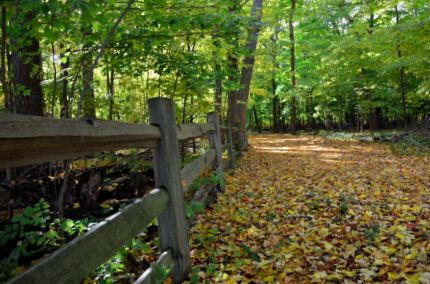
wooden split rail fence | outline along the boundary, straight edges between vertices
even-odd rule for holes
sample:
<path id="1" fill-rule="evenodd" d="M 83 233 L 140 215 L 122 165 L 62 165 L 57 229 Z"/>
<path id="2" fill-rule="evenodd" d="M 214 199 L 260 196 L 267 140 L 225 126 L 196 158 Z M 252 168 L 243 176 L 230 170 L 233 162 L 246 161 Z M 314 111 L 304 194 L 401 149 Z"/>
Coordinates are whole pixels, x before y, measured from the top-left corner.
<path id="1" fill-rule="evenodd" d="M 233 134 L 238 128 L 220 127 L 216 113 L 208 113 L 206 124 L 196 124 L 176 125 L 173 101 L 162 98 L 148 100 L 151 125 L 142 125 L 103 121 L 63 120 L 41 117 L 5 114 L 0 115 L 0 168 L 12 167 L 73 158 L 97 152 L 132 148 L 147 147 L 153 149 L 153 157 L 155 181 L 155 188 L 147 195 L 96 225 L 87 232 L 57 250 L 11 280 L 10 283 L 79 283 L 86 276 L 111 257 L 130 240 L 145 230 L 147 226 L 154 218 L 158 219 L 161 255 L 155 263 L 169 268 L 171 276 L 175 283 L 179 283 L 186 279 L 191 269 L 190 253 L 184 203 L 184 192 L 201 173 L 210 166 L 217 172 L 223 171 L 223 167 L 230 167 L 241 151 L 236 151 L 232 139 Z M 184 140 L 208 135 L 210 149 L 205 153 L 181 169 L 178 145 L 178 140 Z M 152 266 L 139 277 L 135 283 L 153 283 Z M 229 154 L 227 162 L 222 160 L 222 153 L 226 148 Z M 221 146 L 221 133 L 225 136 L 228 143 Z"/>

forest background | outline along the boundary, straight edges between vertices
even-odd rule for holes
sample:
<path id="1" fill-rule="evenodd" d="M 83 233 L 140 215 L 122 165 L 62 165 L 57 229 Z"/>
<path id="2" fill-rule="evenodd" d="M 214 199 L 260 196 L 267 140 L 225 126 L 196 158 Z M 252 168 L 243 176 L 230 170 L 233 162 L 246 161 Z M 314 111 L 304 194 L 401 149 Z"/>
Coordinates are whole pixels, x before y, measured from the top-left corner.
<path id="1" fill-rule="evenodd" d="M 428 120 L 430 109 L 430 4 L 425 0 L 403 1 L 344 1 L 340 0 L 288 1 L 282 0 L 264 1 L 174 1 L 94 1 L 86 0 L 64 1 L 35 1 L 19 0 L 3 2 L 1 6 L 1 85 L 2 111 L 69 118 L 82 117 L 147 123 L 146 99 L 159 96 L 172 98 L 176 103 L 178 123 L 201 121 L 208 111 L 215 109 L 223 120 L 238 109 L 248 121 L 248 127 L 281 131 L 311 128 L 342 129 L 372 129 L 400 127 L 419 124 Z M 230 119 L 233 124 L 244 124 L 240 117 Z M 258 43 L 254 61 L 253 41 L 258 39 Z M 252 83 L 244 77 L 251 70 Z"/>

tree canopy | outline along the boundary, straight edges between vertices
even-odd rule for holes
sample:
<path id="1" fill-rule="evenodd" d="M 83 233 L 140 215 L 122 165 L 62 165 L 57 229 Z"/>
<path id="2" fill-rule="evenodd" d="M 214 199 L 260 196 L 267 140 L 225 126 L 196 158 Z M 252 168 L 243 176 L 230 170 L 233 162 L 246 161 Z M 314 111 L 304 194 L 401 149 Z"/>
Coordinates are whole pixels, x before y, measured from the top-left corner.
<path id="1" fill-rule="evenodd" d="M 147 122 L 146 99 L 159 96 L 173 98 L 176 103 L 178 121 L 189 122 L 203 118 L 206 112 L 215 108 L 224 121 L 228 117 L 227 110 L 248 106 L 241 119 L 231 117 L 232 122 L 244 125 L 246 116 L 249 127 L 268 128 L 278 131 L 312 127 L 374 129 L 385 127 L 395 127 L 418 123 L 428 119 L 430 104 L 429 62 L 430 58 L 430 4 L 423 0 L 400 1 L 312 0 L 232 1 L 175 0 L 165 1 L 61 0 L 37 1 L 16 0 L 2 2 L 1 83 L 2 107 L 4 111 L 60 117 L 85 117 L 136 122 Z M 256 53 L 249 41 L 257 36 L 258 42 Z M 252 78 L 251 83 L 243 81 L 246 71 Z"/>

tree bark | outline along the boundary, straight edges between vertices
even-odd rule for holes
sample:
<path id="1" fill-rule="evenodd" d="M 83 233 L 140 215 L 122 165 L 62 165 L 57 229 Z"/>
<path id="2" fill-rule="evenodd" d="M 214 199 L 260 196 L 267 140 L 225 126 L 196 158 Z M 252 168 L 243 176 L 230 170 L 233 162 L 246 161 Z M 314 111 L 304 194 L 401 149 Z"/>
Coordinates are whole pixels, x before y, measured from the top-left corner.
<path id="1" fill-rule="evenodd" d="M 44 103 L 42 89 L 40 84 L 42 76 L 42 62 L 39 41 L 34 37 L 28 37 L 32 29 L 32 23 L 35 17 L 35 10 L 25 11 L 21 11 L 21 0 L 16 0 L 15 5 L 15 15 L 12 24 L 20 29 L 15 36 L 10 37 L 12 49 L 11 59 L 13 75 L 14 101 L 14 110 L 16 113 L 42 116 L 44 113 Z"/>
<path id="2" fill-rule="evenodd" d="M 215 112 L 217 115 L 220 122 L 222 122 L 222 72 L 220 63 L 218 62 L 217 49 L 218 51 L 220 45 L 219 43 L 218 36 L 214 34 L 212 37 L 213 44 L 214 48 L 213 52 L 214 68 L 214 75 L 215 85 L 214 100 Z"/>
<path id="3" fill-rule="evenodd" d="M 289 17 L 289 28 L 290 50 L 290 65 L 291 79 L 291 83 L 292 91 L 293 95 L 291 99 L 291 113 L 290 128 L 292 132 L 296 131 L 297 125 L 297 120 L 296 99 L 295 92 L 296 83 L 295 52 L 295 44 L 294 27 L 293 22 L 295 10 L 296 2 L 295 0 L 291 0 L 291 7 Z"/>
<path id="4" fill-rule="evenodd" d="M 232 85 L 236 85 L 238 82 L 238 59 L 237 52 L 238 46 L 239 34 L 236 33 L 235 36 L 229 37 L 230 42 L 233 47 L 232 48 L 227 57 L 228 65 L 228 82 Z M 237 118 L 237 89 L 232 88 L 228 92 L 227 97 L 228 104 L 227 119 L 227 123 L 228 127 L 232 127 L 238 119 Z M 230 0 L 229 12 L 232 17 L 236 17 L 239 9 L 239 0 Z M 231 142 L 235 143 L 237 140 L 237 131 L 233 134 L 232 132 Z"/>
<path id="5" fill-rule="evenodd" d="M 53 72 L 54 72 L 53 77 L 54 75 L 53 82 L 51 99 L 51 117 L 54 117 L 56 99 L 57 83 L 57 68 L 55 60 L 55 47 L 54 43 L 51 43 L 52 60 Z"/>
<path id="6" fill-rule="evenodd" d="M 279 104 L 279 99 L 276 95 L 277 86 L 276 75 L 277 70 L 279 66 L 278 65 L 276 61 L 277 55 L 278 32 L 277 26 L 276 28 L 275 26 L 275 31 L 271 37 L 271 41 L 273 45 L 272 58 L 272 68 L 273 68 L 271 81 L 272 93 L 273 97 L 272 102 L 272 131 L 276 133 L 280 131 L 280 116 L 278 115 L 280 107 Z"/>
<path id="7" fill-rule="evenodd" d="M 7 24 L 6 23 L 6 7 L 3 3 L 1 10 L 1 51 L 0 58 L 1 62 L 0 73 L 0 80 L 4 94 L 4 102 L 6 111 L 13 112 L 13 102 L 9 87 L 9 83 L 6 78 L 7 69 L 6 56 L 6 41 L 7 37 L 6 28 Z"/>
<path id="8" fill-rule="evenodd" d="M 244 57 L 242 67 L 240 83 L 241 87 L 238 92 L 238 98 L 237 102 L 238 112 L 238 119 L 237 123 L 239 123 L 240 131 L 244 139 L 243 146 L 247 146 L 247 139 L 245 134 L 246 130 L 246 114 L 248 97 L 249 95 L 255 57 L 256 47 L 257 47 L 258 35 L 260 29 L 260 25 L 262 14 L 262 8 L 263 0 L 253 0 L 251 15 L 252 22 L 249 31 L 249 35 L 247 40 L 246 49 L 248 54 Z"/>
<path id="9" fill-rule="evenodd" d="M 407 113 L 406 100 L 406 92 L 405 75 L 405 71 L 403 66 L 401 66 L 399 70 L 399 88 L 401 96 L 404 125 L 406 126 L 407 124 L 408 117 Z M 398 9 L 398 5 L 395 5 L 396 24 L 400 24 L 400 18 Z M 402 58 L 402 53 L 400 45 L 400 41 L 397 46 L 397 55 L 399 59 Z"/>
<path id="10" fill-rule="evenodd" d="M 114 77 L 115 79 L 114 71 L 112 63 L 113 62 L 108 60 L 109 56 L 106 56 L 107 60 L 106 65 L 106 85 L 108 96 L 109 101 L 109 105 L 108 120 L 113 120 L 113 116 L 114 98 Z"/>
<path id="11" fill-rule="evenodd" d="M 83 109 L 84 117 L 90 119 L 96 119 L 95 106 L 95 100 L 93 83 L 94 73 L 93 74 L 94 69 L 91 68 L 92 58 L 93 58 L 91 53 L 89 53 L 83 58 L 82 71 L 82 79 L 83 87 L 82 85 L 83 103 Z"/>
<path id="12" fill-rule="evenodd" d="M 279 100 L 277 96 L 274 96 L 272 100 L 272 131 L 275 133 L 279 132 L 279 119 L 278 114 L 279 104 Z"/>
<path id="13" fill-rule="evenodd" d="M 257 111 L 255 105 L 254 105 L 252 109 L 253 110 L 254 118 L 255 120 L 258 133 L 262 133 L 262 129 L 260 124 L 259 121 Z"/>
<path id="14" fill-rule="evenodd" d="M 70 59 L 69 55 L 67 55 L 65 63 L 61 62 L 60 67 L 60 74 L 61 72 L 63 78 L 62 91 L 60 99 L 61 109 L 61 118 L 69 118 L 69 110 L 68 89 L 68 76 L 69 74 L 68 69 L 70 65 Z M 62 58 L 65 56 L 64 53 L 60 53 L 60 58 Z M 60 44 L 60 48 L 62 51 L 64 47 L 63 44 Z M 65 51 L 68 52 L 70 51 L 70 48 Z"/>

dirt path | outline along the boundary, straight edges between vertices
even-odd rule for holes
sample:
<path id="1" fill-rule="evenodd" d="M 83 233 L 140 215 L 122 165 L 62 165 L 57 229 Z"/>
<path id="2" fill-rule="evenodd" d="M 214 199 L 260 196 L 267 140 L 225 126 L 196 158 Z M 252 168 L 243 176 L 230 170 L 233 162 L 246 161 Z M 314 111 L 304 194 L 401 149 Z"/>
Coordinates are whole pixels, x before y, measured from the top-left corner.
<path id="1" fill-rule="evenodd" d="M 430 162 L 428 158 L 394 156 L 385 145 L 326 141 L 308 136 L 274 135 L 250 137 L 251 148 L 243 157 L 238 168 L 232 176 L 227 176 L 227 186 L 225 192 L 206 214 L 202 215 L 193 229 L 190 240 L 192 247 L 193 268 L 192 281 L 196 283 L 246 283 L 299 283 L 322 282 L 361 283 L 383 282 L 388 283 L 402 282 L 419 283 L 430 277 Z"/>

